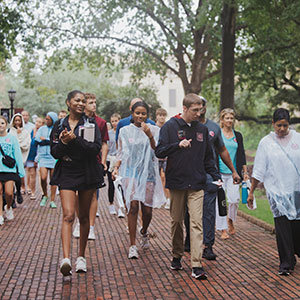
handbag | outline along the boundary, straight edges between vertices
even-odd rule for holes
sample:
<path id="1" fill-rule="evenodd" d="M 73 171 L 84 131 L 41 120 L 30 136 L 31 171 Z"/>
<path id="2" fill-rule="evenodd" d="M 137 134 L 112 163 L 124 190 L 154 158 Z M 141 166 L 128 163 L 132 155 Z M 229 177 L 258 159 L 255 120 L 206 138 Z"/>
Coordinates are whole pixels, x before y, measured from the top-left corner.
<path id="1" fill-rule="evenodd" d="M 9 168 L 14 168 L 16 164 L 16 160 L 13 158 L 5 154 L 0 144 L 0 151 L 3 157 L 2 158 L 2 163 Z"/>
<path id="2" fill-rule="evenodd" d="M 222 216 L 226 216 L 227 214 L 226 197 L 224 189 L 221 187 L 219 187 L 217 193 L 218 207 L 219 215 Z"/>

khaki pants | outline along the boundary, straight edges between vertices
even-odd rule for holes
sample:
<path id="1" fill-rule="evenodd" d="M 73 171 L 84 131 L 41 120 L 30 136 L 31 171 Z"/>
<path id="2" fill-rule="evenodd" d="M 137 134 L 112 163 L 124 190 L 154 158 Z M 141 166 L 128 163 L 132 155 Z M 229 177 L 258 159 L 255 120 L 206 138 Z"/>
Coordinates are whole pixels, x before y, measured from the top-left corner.
<path id="1" fill-rule="evenodd" d="M 172 220 L 171 223 L 172 254 L 176 258 L 181 258 L 184 254 L 183 224 L 184 219 L 185 215 L 185 207 L 187 203 L 190 216 L 190 232 L 191 254 L 191 267 L 202 267 L 201 261 L 203 249 L 202 250 L 203 238 L 202 216 L 203 208 L 203 202 L 204 194 L 203 190 L 193 190 L 189 189 L 187 190 L 170 190 L 171 201 L 170 208 L 170 212 Z"/>

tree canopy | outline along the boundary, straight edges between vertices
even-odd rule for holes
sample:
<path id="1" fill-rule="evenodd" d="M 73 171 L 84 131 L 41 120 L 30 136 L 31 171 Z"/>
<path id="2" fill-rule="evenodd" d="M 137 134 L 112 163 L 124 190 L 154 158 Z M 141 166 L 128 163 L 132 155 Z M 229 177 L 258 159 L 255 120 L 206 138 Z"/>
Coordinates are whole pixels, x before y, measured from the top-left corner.
<path id="1" fill-rule="evenodd" d="M 20 12 L 27 25 L 26 38 L 26 52 L 22 61 L 24 81 L 30 83 L 28 68 L 35 67 L 43 51 L 45 56 L 41 67 L 42 71 L 48 68 L 58 69 L 68 60 L 67 67 L 76 70 L 86 68 L 97 74 L 103 65 L 110 74 L 121 68 L 131 71 L 133 82 L 137 82 L 149 72 L 154 72 L 164 78 L 169 70 L 180 78 L 185 92 L 203 93 L 219 103 L 221 81 L 230 83 L 223 88 L 223 98 L 232 98 L 225 106 L 233 106 L 234 87 L 237 99 L 244 95 L 244 89 L 248 90 L 247 99 L 253 104 L 257 103 L 253 98 L 260 94 L 273 106 L 286 102 L 290 104 L 291 109 L 299 109 L 300 101 L 299 55 L 300 31 L 300 2 L 296 0 L 280 0 L 276 1 L 260 0 L 208 0 L 204 1 L 182 0 L 101 0 L 83 0 L 79 1 L 63 0 L 33 0 L 27 9 Z M 230 44 L 230 62 L 223 54 L 223 64 L 226 59 L 225 72 L 221 73 L 222 57 L 222 48 L 228 50 L 224 40 L 224 31 L 226 24 L 233 25 L 228 27 L 229 37 L 233 39 Z M 227 17 L 225 7 L 229 7 Z M 230 68 L 230 78 L 226 75 Z"/>

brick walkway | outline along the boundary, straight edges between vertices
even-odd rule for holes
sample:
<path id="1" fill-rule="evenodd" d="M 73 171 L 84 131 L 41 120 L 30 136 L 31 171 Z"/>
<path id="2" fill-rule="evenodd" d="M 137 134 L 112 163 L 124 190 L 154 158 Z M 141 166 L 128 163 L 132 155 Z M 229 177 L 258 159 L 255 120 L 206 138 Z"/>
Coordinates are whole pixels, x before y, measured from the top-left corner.
<path id="1" fill-rule="evenodd" d="M 106 191 L 104 188 L 101 192 L 101 215 L 96 221 L 96 241 L 89 241 L 86 254 L 88 267 L 88 274 L 73 274 L 72 279 L 63 279 L 59 269 L 59 263 L 62 257 L 60 238 L 61 208 L 58 200 L 58 209 L 40 208 L 39 201 L 31 201 L 28 196 L 22 205 L 14 210 L 15 219 L 0 227 L 0 299 L 101 299 L 241 299 L 300 299 L 300 261 L 290 277 L 281 277 L 277 275 L 278 263 L 275 236 L 241 218 L 238 218 L 236 235 L 228 240 L 222 242 L 217 235 L 215 249 L 218 256 L 217 261 L 204 261 L 204 266 L 210 278 L 206 281 L 196 281 L 190 277 L 189 255 L 183 258 L 183 270 L 178 272 L 170 270 L 170 221 L 169 212 L 164 209 L 155 209 L 151 229 L 157 233 L 157 238 L 151 240 L 151 249 L 141 254 L 139 260 L 127 260 L 128 238 L 126 231 L 126 220 L 108 215 Z M 72 261 L 74 265 L 78 246 L 78 240 L 72 239 Z"/>

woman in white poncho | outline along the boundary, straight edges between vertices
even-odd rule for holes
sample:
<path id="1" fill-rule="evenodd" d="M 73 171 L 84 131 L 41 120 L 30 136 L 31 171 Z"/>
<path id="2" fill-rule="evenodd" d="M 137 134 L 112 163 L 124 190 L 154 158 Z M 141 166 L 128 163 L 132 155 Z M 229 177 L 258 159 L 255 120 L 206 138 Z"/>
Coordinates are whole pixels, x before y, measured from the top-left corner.
<path id="1" fill-rule="evenodd" d="M 154 153 L 159 133 L 159 128 L 150 124 L 145 124 L 149 110 L 148 105 L 143 102 L 137 102 L 132 107 L 132 124 L 124 127 L 120 131 L 118 139 L 118 146 L 117 161 L 114 169 L 113 176 L 121 175 L 122 179 L 122 186 L 124 191 L 124 195 L 128 212 L 128 224 L 130 239 L 129 258 L 138 258 L 138 254 L 136 244 L 136 232 L 139 203 L 141 203 L 142 217 L 143 226 L 140 231 L 141 237 L 141 247 L 146 250 L 149 246 L 149 240 L 147 230 L 151 221 L 153 207 L 160 207 L 165 201 L 164 193 L 159 174 L 158 161 Z"/>
<path id="2" fill-rule="evenodd" d="M 279 275 L 288 275 L 293 271 L 297 261 L 295 255 L 296 253 L 300 258 L 300 134 L 293 130 L 289 129 L 290 118 L 289 113 L 286 109 L 280 108 L 273 113 L 273 123 L 274 131 L 267 135 L 260 142 L 256 154 L 252 179 L 252 186 L 248 198 L 248 205 L 253 206 L 253 193 L 259 181 L 264 183 L 267 195 L 274 218 L 278 251 L 280 260 L 279 271 Z"/>

